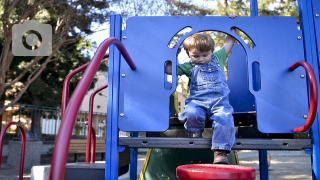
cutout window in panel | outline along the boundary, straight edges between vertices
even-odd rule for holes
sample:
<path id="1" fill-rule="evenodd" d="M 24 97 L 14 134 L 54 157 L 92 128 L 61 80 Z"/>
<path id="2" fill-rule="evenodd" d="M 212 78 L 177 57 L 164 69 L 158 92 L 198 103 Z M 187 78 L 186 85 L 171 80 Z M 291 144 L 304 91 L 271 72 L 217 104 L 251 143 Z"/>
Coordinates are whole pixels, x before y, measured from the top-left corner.
<path id="1" fill-rule="evenodd" d="M 252 86 L 254 91 L 260 91 L 261 87 L 261 81 L 260 66 L 258 62 L 253 62 L 252 65 L 252 80 L 253 86 Z"/>
<path id="2" fill-rule="evenodd" d="M 174 35 L 170 41 L 169 40 L 168 46 L 169 48 L 173 48 L 175 47 L 175 43 L 179 41 L 184 35 L 190 32 L 191 32 L 192 28 L 188 26 L 182 29 Z"/>
<path id="3" fill-rule="evenodd" d="M 256 45 L 255 44 L 249 36 L 244 32 L 238 28 L 237 27 L 233 27 L 237 29 L 237 33 L 242 40 L 251 48 L 249 49 L 254 49 Z"/>

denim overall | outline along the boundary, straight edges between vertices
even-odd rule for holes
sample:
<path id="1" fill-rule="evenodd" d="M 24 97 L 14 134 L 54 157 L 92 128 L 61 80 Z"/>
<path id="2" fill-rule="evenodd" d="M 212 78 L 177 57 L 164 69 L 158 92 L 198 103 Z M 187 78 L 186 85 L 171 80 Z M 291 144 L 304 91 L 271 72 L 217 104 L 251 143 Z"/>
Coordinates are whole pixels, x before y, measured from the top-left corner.
<path id="1" fill-rule="evenodd" d="M 212 61 L 214 63 L 198 64 L 191 63 L 193 67 L 192 72 L 192 76 L 190 86 L 190 96 L 186 100 L 186 104 L 183 112 L 179 114 L 179 120 L 185 123 L 184 126 L 187 132 L 190 133 L 201 132 L 205 127 L 205 121 L 208 117 L 212 122 L 213 133 L 211 150 L 218 149 L 230 151 L 235 141 L 235 131 L 232 113 L 233 113 L 233 109 L 228 100 L 230 91 L 227 85 L 225 76 L 216 59 L 213 56 Z"/>

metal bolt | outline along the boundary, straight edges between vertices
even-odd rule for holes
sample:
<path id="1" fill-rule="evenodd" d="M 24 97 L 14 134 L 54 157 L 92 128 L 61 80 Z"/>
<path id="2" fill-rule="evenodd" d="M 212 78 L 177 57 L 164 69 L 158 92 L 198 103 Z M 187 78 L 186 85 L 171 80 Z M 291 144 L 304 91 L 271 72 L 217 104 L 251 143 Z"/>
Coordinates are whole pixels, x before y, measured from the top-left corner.
<path id="1" fill-rule="evenodd" d="M 318 18 L 319 16 L 319 14 L 317 14 L 314 16 Z"/>
<path id="2" fill-rule="evenodd" d="M 304 119 L 308 119 L 306 118 L 309 116 L 305 115 L 303 117 Z"/>
<path id="3" fill-rule="evenodd" d="M 120 117 L 124 117 L 124 113 L 120 113 Z"/>
<path id="4" fill-rule="evenodd" d="M 300 75 L 301 78 L 304 78 L 306 76 L 304 75 Z"/>
<path id="5" fill-rule="evenodd" d="M 301 40 L 301 36 L 298 36 L 297 39 L 300 40 Z"/>
<path id="6" fill-rule="evenodd" d="M 127 38 L 127 36 L 123 36 L 123 39 L 126 40 Z"/>
<path id="7" fill-rule="evenodd" d="M 120 76 L 124 77 L 127 75 L 123 74 Z"/>

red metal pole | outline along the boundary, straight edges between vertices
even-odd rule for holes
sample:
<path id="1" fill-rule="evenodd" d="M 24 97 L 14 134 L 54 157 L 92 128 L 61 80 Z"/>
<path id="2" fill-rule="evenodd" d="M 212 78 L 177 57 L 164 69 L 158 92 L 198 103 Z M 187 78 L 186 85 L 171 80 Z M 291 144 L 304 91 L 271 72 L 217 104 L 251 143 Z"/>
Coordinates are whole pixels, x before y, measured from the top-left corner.
<path id="1" fill-rule="evenodd" d="M 65 175 L 65 169 L 67 161 L 68 151 L 69 146 L 73 128 L 78 111 L 80 107 L 82 101 L 91 83 L 105 53 L 111 44 L 114 44 L 118 49 L 132 70 L 136 70 L 136 67 L 127 51 L 126 50 L 120 40 L 113 38 L 109 38 L 102 42 L 94 56 L 90 64 L 89 64 L 76 88 L 73 93 L 63 115 L 59 131 L 57 137 L 53 154 L 50 172 L 50 180 L 63 180 Z"/>
<path id="2" fill-rule="evenodd" d="M 293 71 L 294 70 L 298 67 L 301 66 L 305 69 L 307 74 L 310 86 L 310 104 L 308 116 L 306 121 L 305 125 L 301 127 L 295 128 L 293 130 L 295 133 L 300 132 L 304 132 L 310 129 L 313 124 L 317 113 L 318 103 L 318 93 L 317 80 L 314 72 L 311 66 L 305 61 L 299 61 L 289 67 L 289 70 Z"/>
<path id="3" fill-rule="evenodd" d="M 89 107 L 88 122 L 88 127 L 87 138 L 86 155 L 86 162 L 89 163 L 90 161 L 90 152 L 91 138 L 90 136 L 92 132 L 92 124 L 93 108 L 93 104 L 95 95 L 102 90 L 108 87 L 108 84 L 106 84 L 100 87 L 91 94 L 89 103 Z M 92 139 L 94 139 L 97 137 L 93 136 Z M 94 153 L 96 152 L 91 152 Z"/>
<path id="4" fill-rule="evenodd" d="M 91 161 L 89 162 L 94 163 L 95 161 L 95 156 L 96 142 L 96 133 L 93 127 L 92 129 L 92 139 L 91 154 Z"/>
<path id="5" fill-rule="evenodd" d="M 73 77 L 80 72 L 84 70 L 85 70 L 85 68 L 89 65 L 91 61 L 90 61 L 76 69 L 67 75 L 64 81 L 63 87 L 62 98 L 61 113 L 61 117 L 63 117 L 63 114 L 68 103 L 69 86 L 69 83 L 72 77 Z M 110 57 L 108 53 L 104 55 L 103 59 Z"/>
<path id="6" fill-rule="evenodd" d="M 67 75 L 64 81 L 63 88 L 62 97 L 61 114 L 61 119 L 62 119 L 65 109 L 68 103 L 69 86 L 69 81 L 70 83 L 71 78 L 80 72 L 84 70 L 85 70 L 85 68 L 89 65 L 91 61 L 90 61 L 76 69 Z"/>
<path id="7" fill-rule="evenodd" d="M 3 129 L 1 132 L 0 137 L 0 167 L 1 169 L 2 152 L 3 146 L 3 142 L 6 130 L 12 125 L 17 125 L 21 131 L 22 145 L 20 159 L 19 179 L 19 180 L 23 180 L 23 175 L 24 165 L 25 155 L 26 139 L 26 135 L 25 131 L 23 127 L 20 123 L 16 122 L 9 122 Z"/>

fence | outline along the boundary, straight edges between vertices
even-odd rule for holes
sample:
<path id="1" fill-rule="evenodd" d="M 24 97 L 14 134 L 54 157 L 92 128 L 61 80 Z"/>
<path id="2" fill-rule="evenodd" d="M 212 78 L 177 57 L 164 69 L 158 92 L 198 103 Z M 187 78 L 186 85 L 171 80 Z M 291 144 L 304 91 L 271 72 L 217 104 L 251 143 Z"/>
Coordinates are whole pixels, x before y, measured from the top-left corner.
<path id="1" fill-rule="evenodd" d="M 46 107 L 23 104 L 16 104 L 7 108 L 0 117 L 1 127 L 0 131 L 8 122 L 17 122 L 21 123 L 26 130 L 31 130 L 35 132 L 40 140 L 44 142 L 54 142 L 60 126 L 61 120 L 61 114 L 59 108 Z M 86 139 L 87 125 L 86 127 L 85 123 L 88 119 L 88 111 L 79 111 L 72 135 L 72 139 Z M 93 113 L 93 126 L 96 131 L 96 139 L 102 139 L 105 137 L 106 121 L 106 113 Z M 13 125 L 6 131 L 5 141 L 13 140 L 19 136 L 19 128 Z M 121 136 L 127 136 L 127 133 L 123 132 L 119 132 Z M 0 101 L 0 107 L 3 107 L 4 103 Z"/>

